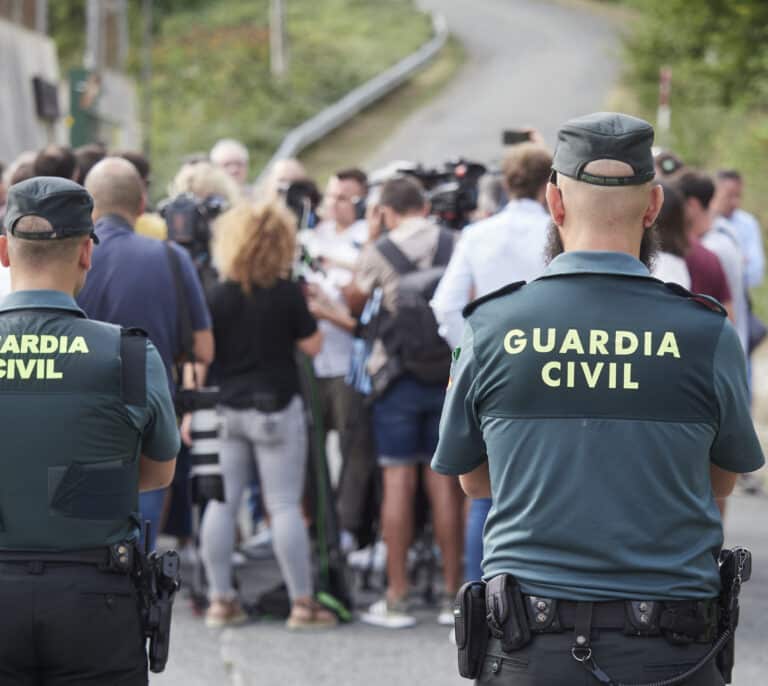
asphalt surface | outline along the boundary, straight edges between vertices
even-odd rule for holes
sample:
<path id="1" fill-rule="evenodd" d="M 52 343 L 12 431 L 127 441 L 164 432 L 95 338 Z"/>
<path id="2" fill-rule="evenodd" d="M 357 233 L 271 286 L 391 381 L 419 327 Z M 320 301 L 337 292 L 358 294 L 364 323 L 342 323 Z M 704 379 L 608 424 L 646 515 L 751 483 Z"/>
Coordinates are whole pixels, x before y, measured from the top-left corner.
<path id="1" fill-rule="evenodd" d="M 395 159 L 434 164 L 460 156 L 484 162 L 496 160 L 500 155 L 502 130 L 535 126 L 553 146 L 558 125 L 569 118 L 604 108 L 609 90 L 619 71 L 619 47 L 616 32 L 604 17 L 563 5 L 535 0 L 418 0 L 423 9 L 441 12 L 447 19 L 450 30 L 459 37 L 467 52 L 467 60 L 458 77 L 432 102 L 406 121 L 389 139 L 374 147 L 367 166 L 374 169 Z"/>
<path id="2" fill-rule="evenodd" d="M 618 71 L 616 30 L 604 18 L 556 4 L 539 1 L 509 0 L 422 0 L 423 7 L 443 11 L 452 30 L 464 44 L 468 58 L 456 80 L 430 104 L 406 121 L 390 139 L 373 145 L 368 167 L 372 168 L 395 159 L 421 161 L 430 165 L 458 155 L 490 162 L 499 157 L 501 129 L 535 125 L 552 144 L 558 124 L 570 117 L 603 108 Z M 180 596 L 175 613 L 170 664 L 164 674 L 151 677 L 151 684 L 159 686 L 202 686 L 212 684 L 240 686 L 273 685 L 391 686 L 398 683 L 449 686 L 470 683 L 457 676 L 455 648 L 448 643 L 448 630 L 435 624 L 435 610 L 425 607 L 417 612 L 420 622 L 414 629 L 389 632 L 356 622 L 331 631 L 297 634 L 288 631 L 278 622 L 257 622 L 236 629 L 208 630 L 192 611 L 187 597 Z M 728 541 L 751 546 L 755 553 L 754 577 L 744 590 L 745 609 L 738 644 L 737 686 L 764 684 L 768 661 L 765 649 L 768 624 L 768 545 L 765 531 L 768 524 L 768 498 L 732 497 L 727 527 Z M 241 576 L 246 599 L 252 599 L 259 588 L 267 588 L 280 577 L 272 560 L 251 564 Z M 757 364 L 756 377 L 768 379 L 768 363 Z M 358 596 L 361 605 L 376 596 L 369 593 Z"/>

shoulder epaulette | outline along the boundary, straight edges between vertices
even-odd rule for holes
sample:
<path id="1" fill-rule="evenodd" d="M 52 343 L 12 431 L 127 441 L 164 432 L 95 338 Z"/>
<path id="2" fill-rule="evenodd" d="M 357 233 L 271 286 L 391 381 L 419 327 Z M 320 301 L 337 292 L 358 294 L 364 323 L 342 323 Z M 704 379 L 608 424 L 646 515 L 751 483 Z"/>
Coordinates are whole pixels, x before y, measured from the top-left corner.
<path id="1" fill-rule="evenodd" d="M 498 297 L 512 293 L 518 290 L 526 284 L 525 280 L 509 284 L 478 298 L 466 305 L 462 312 L 464 319 L 469 316 L 482 304 Z"/>
<path id="2" fill-rule="evenodd" d="M 148 333 L 144 329 L 137 327 L 121 327 L 120 331 L 122 336 L 136 336 L 146 338 L 148 338 Z"/>
<path id="3" fill-rule="evenodd" d="M 703 294 L 697 294 L 690 291 L 677 283 L 669 282 L 665 284 L 668 289 L 677 295 L 684 297 L 706 308 L 723 316 L 727 316 L 727 312 L 723 305 L 716 299 L 710 296 Z"/>

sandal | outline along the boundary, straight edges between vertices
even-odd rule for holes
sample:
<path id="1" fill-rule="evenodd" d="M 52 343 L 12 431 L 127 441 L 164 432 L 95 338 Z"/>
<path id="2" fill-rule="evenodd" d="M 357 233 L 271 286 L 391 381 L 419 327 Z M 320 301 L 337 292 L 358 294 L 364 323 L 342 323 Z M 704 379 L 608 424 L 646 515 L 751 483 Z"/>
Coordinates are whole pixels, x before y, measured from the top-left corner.
<path id="1" fill-rule="evenodd" d="M 286 622 L 286 627 L 291 630 L 312 629 L 318 629 L 334 627 L 338 624 L 338 617 L 332 612 L 313 599 L 302 599 L 294 601 L 290 615 Z"/>

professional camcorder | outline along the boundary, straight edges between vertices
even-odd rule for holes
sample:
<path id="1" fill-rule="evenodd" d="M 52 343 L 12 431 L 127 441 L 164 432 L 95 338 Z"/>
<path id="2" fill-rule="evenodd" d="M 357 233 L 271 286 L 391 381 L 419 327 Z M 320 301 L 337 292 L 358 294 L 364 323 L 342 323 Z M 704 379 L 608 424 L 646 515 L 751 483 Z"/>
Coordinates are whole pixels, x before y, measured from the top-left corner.
<path id="1" fill-rule="evenodd" d="M 299 180 L 281 185 L 278 190 L 286 205 L 296 217 L 299 230 L 315 227 L 318 222 L 317 210 L 321 197 L 316 185 L 310 180 Z"/>
<path id="2" fill-rule="evenodd" d="M 159 207 L 159 212 L 166 222 L 168 231 L 168 239 L 182 246 L 188 251 L 196 266 L 205 288 L 209 285 L 209 281 L 215 280 L 216 274 L 210 259 L 211 224 L 214 219 L 229 208 L 227 201 L 222 196 L 212 195 L 202 200 L 191 193 L 184 193 L 165 201 Z"/>
<path id="3" fill-rule="evenodd" d="M 453 229 L 461 229 L 471 221 L 471 213 L 477 208 L 478 192 L 478 180 L 488 171 L 484 165 L 462 159 L 444 163 L 443 168 L 426 168 L 422 166 L 400 169 L 401 173 L 410 175 L 421 181 L 431 205 L 431 212 L 443 225 Z"/>

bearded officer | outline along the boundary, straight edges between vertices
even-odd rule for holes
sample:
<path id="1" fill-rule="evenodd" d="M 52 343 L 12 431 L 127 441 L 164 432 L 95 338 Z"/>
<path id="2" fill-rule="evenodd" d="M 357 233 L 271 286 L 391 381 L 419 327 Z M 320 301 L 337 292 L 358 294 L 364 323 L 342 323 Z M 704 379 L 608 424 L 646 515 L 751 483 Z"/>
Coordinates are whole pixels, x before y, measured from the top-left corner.
<path id="1" fill-rule="evenodd" d="M 703 661 L 715 639 L 720 581 L 716 558 L 724 539 L 715 497 L 730 494 L 737 474 L 758 469 L 765 462 L 750 418 L 745 361 L 737 336 L 718 303 L 653 279 L 648 269 L 653 253 L 653 226 L 664 196 L 654 181 L 651 125 L 623 114 L 599 113 L 568 121 L 560 130 L 547 197 L 553 224 L 550 243 L 551 262 L 543 276 L 527 285 L 514 284 L 469 305 L 462 348 L 457 350 L 432 468 L 441 473 L 459 475 L 467 495 L 494 498 L 485 531 L 483 568 L 492 635 L 476 683 L 542 686 L 626 682 L 654 682 L 678 675 L 698 661 L 705 662 L 687 686 L 710 686 L 724 682 L 713 660 Z"/>
<path id="2" fill-rule="evenodd" d="M 3 447 L 0 457 L 0 664 L 0 684 L 77 685 L 147 685 L 147 662 L 137 596 L 127 565 L 138 530 L 138 491 L 163 487 L 171 482 L 180 441 L 161 358 L 143 334 L 87 319 L 74 300 L 91 265 L 94 246 L 91 197 L 80 185 L 60 178 L 37 177 L 10 187 L 0 246 L 0 262 L 10 269 L 13 292 L 0 303 L 0 426 Z"/>

